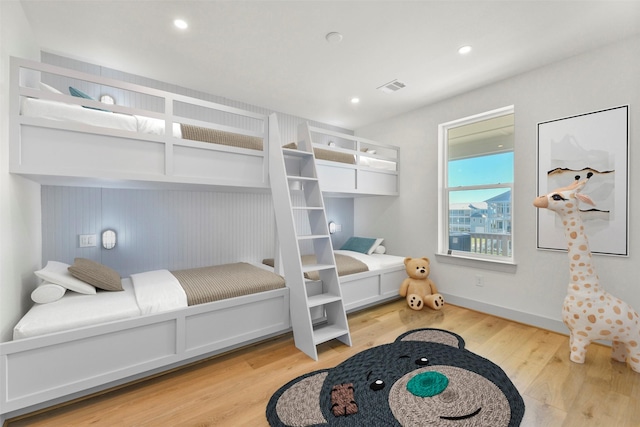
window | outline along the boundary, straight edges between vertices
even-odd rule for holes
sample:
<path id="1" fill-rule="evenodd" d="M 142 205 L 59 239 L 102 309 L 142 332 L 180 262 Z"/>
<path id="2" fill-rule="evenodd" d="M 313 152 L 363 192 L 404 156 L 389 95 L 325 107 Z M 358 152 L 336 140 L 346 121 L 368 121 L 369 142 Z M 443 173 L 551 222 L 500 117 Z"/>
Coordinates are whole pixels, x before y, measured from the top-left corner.
<path id="1" fill-rule="evenodd" d="M 440 190 L 439 205 L 439 253 L 444 254 L 513 264 L 512 204 L 514 173 L 514 108 L 511 106 L 442 124 L 439 127 L 439 186 Z"/>

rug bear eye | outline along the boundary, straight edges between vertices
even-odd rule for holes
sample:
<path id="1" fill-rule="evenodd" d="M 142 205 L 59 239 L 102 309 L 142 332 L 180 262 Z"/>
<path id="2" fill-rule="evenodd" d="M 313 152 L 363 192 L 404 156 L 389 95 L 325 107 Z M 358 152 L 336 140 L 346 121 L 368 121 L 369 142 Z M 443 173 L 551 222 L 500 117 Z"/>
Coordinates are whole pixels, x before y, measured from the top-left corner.
<path id="1" fill-rule="evenodd" d="M 426 357 L 421 357 L 421 358 L 415 360 L 416 365 L 421 366 L 425 366 L 429 364 L 429 359 Z"/>
<path id="2" fill-rule="evenodd" d="M 383 380 L 379 379 L 371 383 L 370 387 L 373 391 L 377 391 L 381 390 L 385 387 L 385 383 Z"/>

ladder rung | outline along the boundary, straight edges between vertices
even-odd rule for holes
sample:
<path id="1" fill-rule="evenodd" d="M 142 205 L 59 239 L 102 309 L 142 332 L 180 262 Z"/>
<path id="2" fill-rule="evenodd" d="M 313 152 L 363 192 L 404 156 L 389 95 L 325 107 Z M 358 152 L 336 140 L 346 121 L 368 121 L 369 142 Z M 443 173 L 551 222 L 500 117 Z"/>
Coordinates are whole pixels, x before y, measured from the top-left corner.
<path id="1" fill-rule="evenodd" d="M 294 175 L 287 175 L 287 179 L 290 181 L 299 181 L 314 182 L 319 180 L 315 177 L 310 177 Z"/>
<path id="2" fill-rule="evenodd" d="M 295 149 L 283 148 L 282 150 L 284 155 L 286 155 L 294 157 L 308 157 L 313 156 L 313 153 L 307 151 Z"/>
<path id="3" fill-rule="evenodd" d="M 336 338 L 340 337 L 349 333 L 348 329 L 334 325 L 330 324 L 326 324 L 318 327 L 314 329 L 314 341 L 316 345 L 323 343 Z"/>
<path id="4" fill-rule="evenodd" d="M 296 238 L 300 241 L 310 240 L 323 239 L 329 238 L 330 236 L 329 234 L 323 235 L 319 235 L 315 234 L 317 235 L 301 235 Z"/>
<path id="5" fill-rule="evenodd" d="M 303 265 L 302 268 L 303 273 L 314 271 L 332 269 L 330 268 L 335 268 L 335 265 L 329 264 L 306 264 L 308 265 Z"/>
<path id="6" fill-rule="evenodd" d="M 332 303 L 337 301 L 341 301 L 341 298 L 339 296 L 331 294 L 321 294 L 317 295 L 308 297 L 307 305 L 310 308 Z"/>
<path id="7" fill-rule="evenodd" d="M 309 211 L 318 210 L 323 210 L 323 208 L 322 207 L 314 206 L 292 206 L 292 209 L 295 210 L 311 210 Z"/>

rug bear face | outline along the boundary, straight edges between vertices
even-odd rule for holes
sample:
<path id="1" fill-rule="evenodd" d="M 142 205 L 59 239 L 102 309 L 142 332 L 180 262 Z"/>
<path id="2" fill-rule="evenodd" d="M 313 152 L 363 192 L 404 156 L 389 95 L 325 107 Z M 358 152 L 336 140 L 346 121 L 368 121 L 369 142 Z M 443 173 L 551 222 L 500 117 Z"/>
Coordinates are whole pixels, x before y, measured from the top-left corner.
<path id="1" fill-rule="evenodd" d="M 267 407 L 267 418 L 272 426 L 436 426 L 440 427 L 467 426 L 504 427 L 518 426 L 524 414 L 524 404 L 517 390 L 503 371 L 495 364 L 464 349 L 464 339 L 450 332 L 436 329 L 419 329 L 402 334 L 395 342 L 362 351 L 333 368 L 313 372 L 297 378 L 280 388 L 272 397 Z"/>

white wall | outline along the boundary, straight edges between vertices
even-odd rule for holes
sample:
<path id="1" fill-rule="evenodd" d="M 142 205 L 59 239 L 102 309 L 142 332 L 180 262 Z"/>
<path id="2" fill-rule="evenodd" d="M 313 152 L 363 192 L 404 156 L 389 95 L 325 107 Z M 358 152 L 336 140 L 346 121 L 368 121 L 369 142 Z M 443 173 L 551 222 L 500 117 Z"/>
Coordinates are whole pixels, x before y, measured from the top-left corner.
<path id="1" fill-rule="evenodd" d="M 11 328 L 30 304 L 29 291 L 37 284 L 33 271 L 39 267 L 41 238 L 40 227 L 40 186 L 22 178 L 13 176 L 8 173 L 8 150 L 9 66 L 9 56 L 16 56 L 34 59 L 39 59 L 39 51 L 31 33 L 20 3 L 16 1 L 0 1 L 0 112 L 0 178 L 0 244 L 0 342 L 11 339 Z"/>
<path id="2" fill-rule="evenodd" d="M 429 256 L 432 260 L 432 278 L 450 302 L 562 332 L 567 331 L 561 323 L 561 307 L 569 277 L 567 253 L 536 250 L 536 209 L 531 205 L 536 193 L 536 123 L 622 105 L 630 104 L 630 257 L 595 256 L 595 262 L 603 287 L 640 310 L 640 280 L 634 267 L 640 260 L 640 229 L 637 218 L 640 211 L 640 174 L 634 173 L 634 166 L 640 167 L 640 150 L 636 150 L 640 134 L 640 36 L 591 52 L 479 89 L 358 130 L 356 135 L 401 145 L 401 171 L 400 196 L 396 198 L 373 198 L 359 199 L 355 201 L 356 234 L 384 236 L 389 253 L 411 256 Z M 515 105 L 515 149 L 514 244 L 517 267 L 515 273 L 498 272 L 457 264 L 444 263 L 437 259 L 437 205 L 438 189 L 437 128 L 438 124 L 505 106 Z M 484 287 L 474 286 L 477 273 L 484 277 Z"/>

